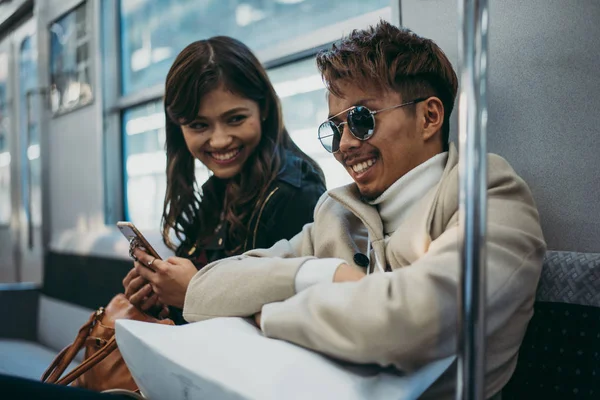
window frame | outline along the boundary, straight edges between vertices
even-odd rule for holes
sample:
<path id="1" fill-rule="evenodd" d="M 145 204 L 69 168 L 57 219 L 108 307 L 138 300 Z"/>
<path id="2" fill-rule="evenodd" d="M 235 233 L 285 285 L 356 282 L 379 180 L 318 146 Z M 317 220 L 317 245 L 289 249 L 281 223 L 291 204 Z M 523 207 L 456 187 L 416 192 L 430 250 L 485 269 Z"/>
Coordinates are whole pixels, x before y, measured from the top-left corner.
<path id="1" fill-rule="evenodd" d="M 102 59 L 112 61 L 103 63 L 102 74 L 103 88 L 96 88 L 103 91 L 104 152 L 105 194 L 105 224 L 110 225 L 127 218 L 127 184 L 125 136 L 122 124 L 124 110 L 158 100 L 164 96 L 164 84 L 158 84 L 127 95 L 122 95 L 121 57 L 120 44 L 121 37 L 120 10 L 120 0 L 100 2 L 99 23 L 102 42 Z M 377 10 L 316 30 L 255 53 L 267 70 L 292 64 L 315 56 L 320 50 L 328 48 L 344 34 L 358 26 L 364 26 L 377 23 L 381 15 Z M 397 26 L 401 26 L 401 0 L 389 0 L 389 14 L 385 15 L 386 19 Z"/>

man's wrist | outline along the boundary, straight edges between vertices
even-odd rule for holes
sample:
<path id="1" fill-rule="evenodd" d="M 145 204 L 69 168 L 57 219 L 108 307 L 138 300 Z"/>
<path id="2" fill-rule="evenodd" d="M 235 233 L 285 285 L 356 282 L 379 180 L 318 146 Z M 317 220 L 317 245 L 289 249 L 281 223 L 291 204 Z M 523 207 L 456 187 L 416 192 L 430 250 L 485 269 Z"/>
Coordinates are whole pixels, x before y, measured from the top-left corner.
<path id="1" fill-rule="evenodd" d="M 365 272 L 359 269 L 348 264 L 342 264 L 335 270 L 333 281 L 336 282 L 346 282 L 357 281 L 361 279 L 366 276 Z"/>

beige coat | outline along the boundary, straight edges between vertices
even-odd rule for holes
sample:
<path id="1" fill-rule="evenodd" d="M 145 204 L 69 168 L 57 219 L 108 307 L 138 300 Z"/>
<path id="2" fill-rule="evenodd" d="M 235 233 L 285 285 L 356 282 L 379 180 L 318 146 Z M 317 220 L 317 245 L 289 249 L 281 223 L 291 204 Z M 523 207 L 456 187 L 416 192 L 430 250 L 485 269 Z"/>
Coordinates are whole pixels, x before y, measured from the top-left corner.
<path id="1" fill-rule="evenodd" d="M 280 241 L 268 250 L 253 250 L 241 256 L 221 260 L 209 265 L 197 273 L 191 282 L 186 295 L 183 317 L 190 322 L 223 316 L 249 316 L 260 311 L 265 304 L 282 302 L 265 308 L 264 335 L 285 340 L 349 361 L 393 365 L 408 372 L 431 361 L 456 353 L 457 289 L 459 282 L 458 173 L 456 149 L 452 145 L 441 182 L 426 195 L 385 243 L 382 222 L 376 208 L 362 201 L 355 184 L 333 189 L 323 196 L 316 207 L 314 223 L 306 225 L 300 233 L 289 241 Z M 533 312 L 533 304 L 545 246 L 534 201 L 527 185 L 501 157 L 489 154 L 487 257 L 487 332 L 485 394 L 489 398 L 507 383 L 516 365 L 518 350 Z M 372 274 L 357 282 L 345 283 L 322 283 L 296 294 L 294 282 L 297 271 L 306 260 L 316 257 L 337 257 L 352 262 L 355 253 L 366 251 L 367 228 L 373 242 L 373 248 L 382 264 L 392 268 L 393 272 Z M 427 393 L 428 398 L 453 398 L 455 368 L 451 368 Z"/>

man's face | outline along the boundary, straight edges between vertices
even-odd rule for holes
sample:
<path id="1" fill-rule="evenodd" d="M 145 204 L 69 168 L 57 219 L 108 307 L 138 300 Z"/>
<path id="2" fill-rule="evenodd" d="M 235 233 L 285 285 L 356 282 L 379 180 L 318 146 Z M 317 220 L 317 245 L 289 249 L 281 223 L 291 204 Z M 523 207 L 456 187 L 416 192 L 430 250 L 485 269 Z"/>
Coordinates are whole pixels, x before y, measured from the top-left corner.
<path id="1" fill-rule="evenodd" d="M 343 165 L 356 183 L 363 197 L 373 199 L 379 196 L 403 175 L 435 154 L 431 154 L 431 140 L 424 139 L 423 130 L 425 119 L 423 112 L 423 103 L 387 110 L 375 115 L 375 129 L 372 137 L 365 141 L 358 140 L 349 131 L 348 124 L 344 124 L 339 151 L 333 155 Z M 339 84 L 343 97 L 337 97 L 333 93 L 329 93 L 329 115 L 333 116 L 352 106 L 361 105 L 373 111 L 397 105 L 415 99 L 402 99 L 399 93 L 388 91 L 365 91 L 349 83 Z M 347 112 L 333 119 L 335 124 L 346 122 Z"/>

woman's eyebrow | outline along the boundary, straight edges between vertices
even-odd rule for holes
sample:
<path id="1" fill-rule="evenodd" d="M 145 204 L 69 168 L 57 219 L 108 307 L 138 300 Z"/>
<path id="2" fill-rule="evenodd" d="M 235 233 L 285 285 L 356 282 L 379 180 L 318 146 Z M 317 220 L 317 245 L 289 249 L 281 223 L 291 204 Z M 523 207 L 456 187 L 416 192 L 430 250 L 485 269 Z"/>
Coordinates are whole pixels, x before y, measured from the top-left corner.
<path id="1" fill-rule="evenodd" d="M 229 116 L 239 112 L 247 112 L 251 110 L 247 107 L 239 106 L 241 107 L 236 107 L 225 112 L 220 115 L 219 118 L 221 118 Z M 199 114 L 195 117 L 195 121 L 200 120 L 209 120 L 212 118 Z"/>
<path id="2" fill-rule="evenodd" d="M 249 108 L 241 106 L 242 107 L 237 107 L 229 110 L 221 114 L 221 117 L 226 117 L 235 114 L 239 112 L 246 112 L 250 110 Z"/>

